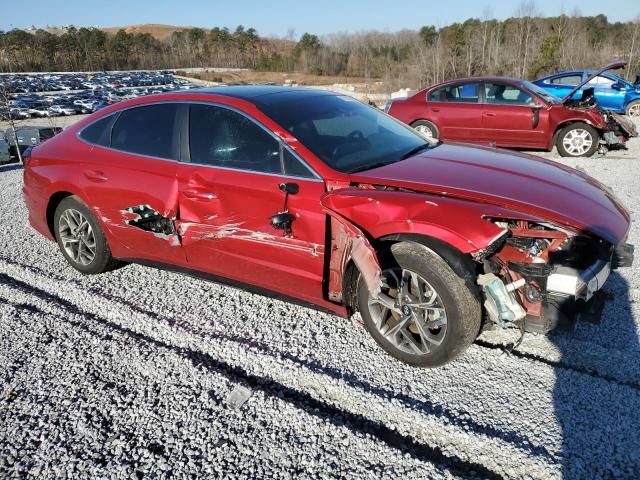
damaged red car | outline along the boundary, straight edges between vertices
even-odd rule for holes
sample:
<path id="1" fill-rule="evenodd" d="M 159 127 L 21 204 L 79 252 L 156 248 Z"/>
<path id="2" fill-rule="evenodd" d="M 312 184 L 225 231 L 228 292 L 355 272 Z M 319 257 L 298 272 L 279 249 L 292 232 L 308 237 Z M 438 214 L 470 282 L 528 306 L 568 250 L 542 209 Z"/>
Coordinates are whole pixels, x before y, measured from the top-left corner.
<path id="1" fill-rule="evenodd" d="M 236 86 L 154 95 L 109 106 L 35 148 L 25 162 L 24 195 L 32 227 L 58 244 L 63 256 L 78 271 L 89 274 L 101 273 L 130 262 L 178 270 L 313 306 L 347 317 L 359 311 L 367 329 L 379 345 L 399 360 L 418 366 L 437 366 L 456 358 L 475 340 L 483 323 L 543 332 L 574 321 L 579 311 L 590 308 L 612 269 L 632 264 L 633 248 L 626 243 L 630 215 L 611 191 L 587 175 L 544 159 L 487 148 L 430 142 L 410 128 L 379 111 L 348 97 L 315 90 L 252 86 Z"/>
<path id="2" fill-rule="evenodd" d="M 604 71 L 625 66 L 626 62 L 616 62 L 590 75 L 577 85 L 571 88 L 565 98 L 560 98 L 531 82 L 512 78 L 494 77 L 478 77 L 453 80 L 424 89 L 407 99 L 390 101 L 384 108 L 389 114 L 411 126 L 427 137 L 448 141 L 456 141 L 509 148 L 551 151 L 555 145 L 561 157 L 589 157 L 599 151 L 603 153 L 608 149 L 621 147 L 631 136 L 637 136 L 635 125 L 628 119 L 614 112 L 600 108 L 595 100 L 593 87 L 582 88 Z M 579 99 L 575 94 L 580 91 Z"/>

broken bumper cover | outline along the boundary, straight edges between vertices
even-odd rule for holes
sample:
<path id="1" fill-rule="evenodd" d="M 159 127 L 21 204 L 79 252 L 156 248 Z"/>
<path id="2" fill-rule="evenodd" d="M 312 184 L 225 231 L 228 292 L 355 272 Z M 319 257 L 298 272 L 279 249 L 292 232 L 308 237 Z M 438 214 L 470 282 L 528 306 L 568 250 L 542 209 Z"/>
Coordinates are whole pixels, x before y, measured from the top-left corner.
<path id="1" fill-rule="evenodd" d="M 634 256 L 634 246 L 630 244 L 622 244 L 615 249 L 610 261 L 602 259 L 598 260 L 589 267 L 584 270 L 578 270 L 574 268 L 566 266 L 556 266 L 547 279 L 547 291 L 553 295 L 566 295 L 574 297 L 577 300 L 589 301 L 597 291 L 601 289 L 610 274 L 611 270 L 621 267 L 628 267 L 633 264 Z"/>
<path id="2" fill-rule="evenodd" d="M 606 260 L 599 260 L 584 270 L 578 270 L 574 268 L 566 266 L 557 266 L 547 279 L 547 290 L 549 294 L 556 295 L 564 295 L 573 297 L 577 300 L 582 300 L 586 301 L 590 300 L 594 293 L 602 288 L 611 271 L 611 262 Z"/>

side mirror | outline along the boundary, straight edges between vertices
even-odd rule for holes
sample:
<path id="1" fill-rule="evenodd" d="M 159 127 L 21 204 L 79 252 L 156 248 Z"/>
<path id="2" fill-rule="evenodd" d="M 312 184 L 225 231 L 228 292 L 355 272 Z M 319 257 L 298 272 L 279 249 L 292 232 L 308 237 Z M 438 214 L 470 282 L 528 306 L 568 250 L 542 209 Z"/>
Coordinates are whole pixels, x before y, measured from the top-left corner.
<path id="1" fill-rule="evenodd" d="M 618 91 L 622 91 L 625 90 L 625 85 L 619 82 L 616 82 L 611 85 L 611 88 Z"/>

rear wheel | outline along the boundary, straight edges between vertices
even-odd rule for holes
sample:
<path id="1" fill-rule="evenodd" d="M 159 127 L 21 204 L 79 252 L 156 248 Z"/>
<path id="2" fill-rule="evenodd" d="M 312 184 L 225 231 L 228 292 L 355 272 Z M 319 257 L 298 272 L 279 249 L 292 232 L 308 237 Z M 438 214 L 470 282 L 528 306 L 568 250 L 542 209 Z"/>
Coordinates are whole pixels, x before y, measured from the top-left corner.
<path id="1" fill-rule="evenodd" d="M 436 126 L 432 122 L 425 120 L 419 120 L 412 123 L 410 126 L 427 138 L 437 140 L 439 137 L 439 132 Z"/>
<path id="2" fill-rule="evenodd" d="M 95 217 L 87 206 L 75 196 L 70 196 L 62 200 L 56 209 L 54 217 L 54 229 L 56 240 L 65 259 L 77 270 L 86 274 L 96 274 L 111 270 L 120 265 L 119 261 L 113 259 L 103 231 Z"/>
<path id="3" fill-rule="evenodd" d="M 640 117 L 640 100 L 637 100 L 630 102 L 625 109 L 625 113 L 627 116 L 634 117 Z"/>
<path id="4" fill-rule="evenodd" d="M 597 151 L 599 144 L 599 135 L 597 131 L 589 125 L 582 123 L 573 123 L 561 129 L 556 140 L 556 146 L 561 157 L 591 157 Z"/>
<path id="5" fill-rule="evenodd" d="M 365 326 L 374 339 L 387 353 L 404 362 L 418 367 L 435 367 L 446 363 L 457 357 L 474 341 L 480 330 L 481 312 L 479 302 L 460 277 L 456 275 L 446 262 L 434 252 L 421 245 L 410 242 L 400 242 L 392 246 L 389 253 L 380 260 L 383 271 L 383 288 L 379 297 L 373 299 L 363 280 L 358 283 L 358 304 Z"/>

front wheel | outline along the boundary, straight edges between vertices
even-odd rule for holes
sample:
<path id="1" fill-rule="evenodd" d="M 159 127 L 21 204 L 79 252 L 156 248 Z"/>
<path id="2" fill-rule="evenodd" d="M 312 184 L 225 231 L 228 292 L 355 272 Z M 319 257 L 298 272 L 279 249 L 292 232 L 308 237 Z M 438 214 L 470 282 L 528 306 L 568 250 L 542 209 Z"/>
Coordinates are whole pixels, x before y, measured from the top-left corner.
<path id="1" fill-rule="evenodd" d="M 640 117 L 640 100 L 636 100 L 631 102 L 626 106 L 625 110 L 625 114 L 630 117 Z"/>
<path id="2" fill-rule="evenodd" d="M 589 125 L 582 123 L 574 123 L 562 128 L 558 134 L 556 144 L 559 154 L 563 157 L 591 157 L 598 149 L 600 137 L 597 131 Z"/>
<path id="3" fill-rule="evenodd" d="M 374 339 L 387 353 L 404 362 L 418 367 L 435 367 L 445 364 L 460 355 L 475 339 L 480 331 L 481 311 L 478 300 L 463 281 L 439 255 L 424 246 L 410 242 L 401 242 L 392 245 L 389 253 L 381 259 L 383 283 L 382 294 L 376 298 L 372 297 L 364 281 L 360 280 L 358 284 L 358 304 L 365 326 Z"/>

